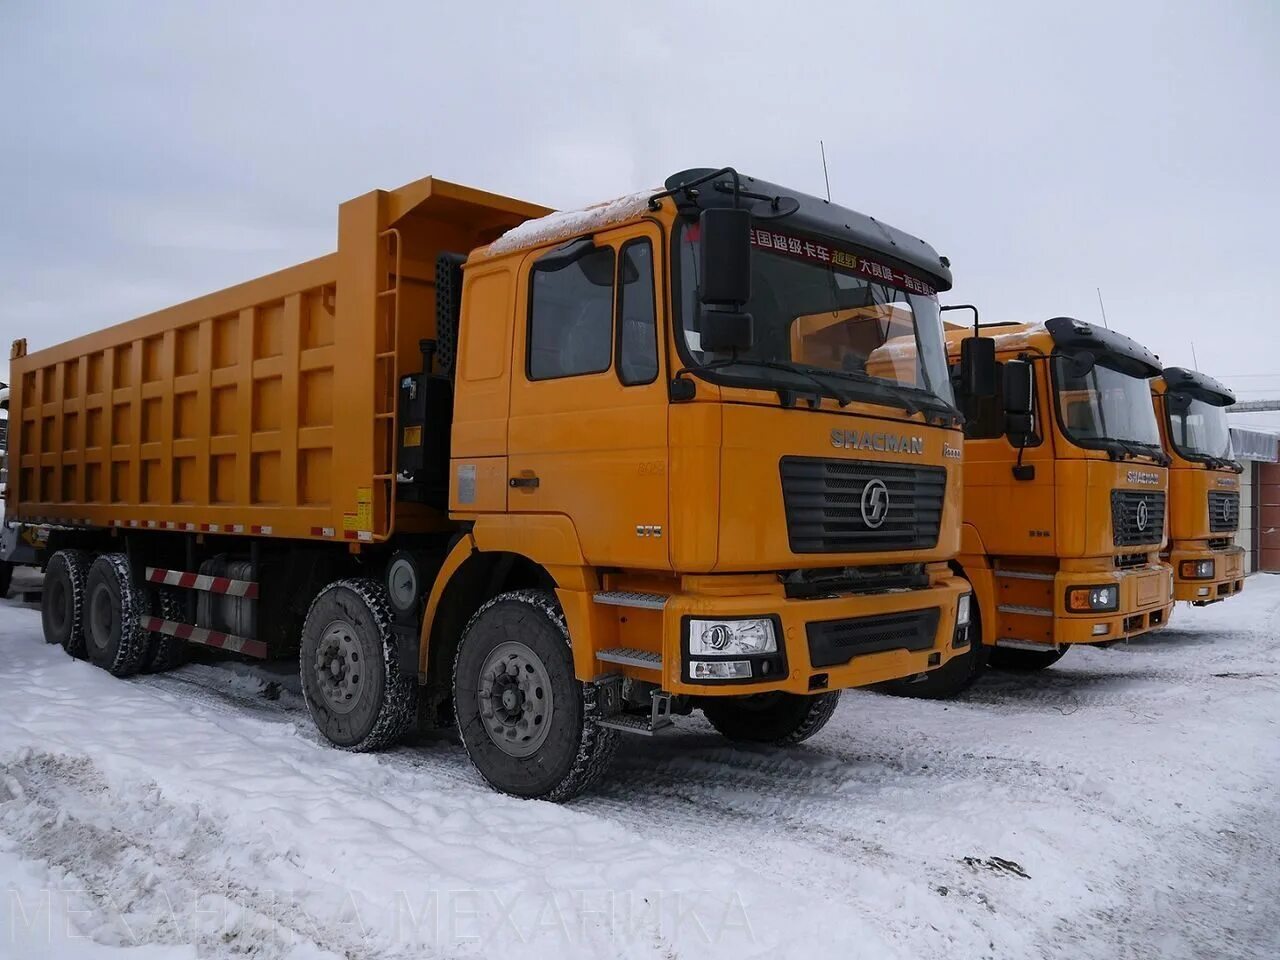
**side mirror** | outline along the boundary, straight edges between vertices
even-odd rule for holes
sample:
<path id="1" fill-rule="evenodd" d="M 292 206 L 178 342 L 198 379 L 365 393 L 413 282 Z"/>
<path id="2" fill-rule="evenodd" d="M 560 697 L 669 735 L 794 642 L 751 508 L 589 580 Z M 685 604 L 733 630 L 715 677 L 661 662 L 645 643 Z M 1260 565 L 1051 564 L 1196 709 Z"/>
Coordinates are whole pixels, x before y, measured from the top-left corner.
<path id="1" fill-rule="evenodd" d="M 709 208 L 700 214 L 700 266 L 701 300 L 703 304 L 725 307 L 740 307 L 751 299 L 751 214 L 747 209 L 727 208 Z"/>
<path id="2" fill-rule="evenodd" d="M 986 337 L 972 337 L 962 340 L 960 355 L 960 392 L 965 400 L 976 400 L 994 398 L 997 394 L 997 365 L 994 339 Z"/>
<path id="3" fill-rule="evenodd" d="M 704 310 L 701 317 L 700 346 L 704 352 L 721 353 L 749 350 L 754 342 L 753 319 L 751 314 L 737 311 L 726 311 Z"/>
<path id="4" fill-rule="evenodd" d="M 1032 363 L 1022 360 L 1009 360 L 1004 365 L 1004 379 L 1003 388 L 1004 396 L 1005 430 L 1011 444 L 1020 447 L 1028 446 L 1033 441 L 1035 433 L 1034 408 L 1034 380 Z"/>

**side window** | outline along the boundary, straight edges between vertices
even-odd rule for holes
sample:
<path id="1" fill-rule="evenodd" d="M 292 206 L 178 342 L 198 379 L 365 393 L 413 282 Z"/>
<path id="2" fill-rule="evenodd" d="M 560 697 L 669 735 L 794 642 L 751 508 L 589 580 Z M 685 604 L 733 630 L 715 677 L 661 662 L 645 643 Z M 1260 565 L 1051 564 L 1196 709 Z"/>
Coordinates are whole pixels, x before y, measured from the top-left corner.
<path id="1" fill-rule="evenodd" d="M 646 239 L 629 240 L 622 248 L 620 280 L 618 292 L 618 373 L 620 381 L 626 385 L 646 384 L 653 382 L 658 373 L 656 314 L 652 244 Z"/>
<path id="2" fill-rule="evenodd" d="M 527 360 L 529 380 L 542 380 L 607 371 L 611 364 L 615 252 L 611 246 L 592 249 L 567 263 L 554 255 L 545 267 L 535 264 L 530 274 L 530 311 Z"/>

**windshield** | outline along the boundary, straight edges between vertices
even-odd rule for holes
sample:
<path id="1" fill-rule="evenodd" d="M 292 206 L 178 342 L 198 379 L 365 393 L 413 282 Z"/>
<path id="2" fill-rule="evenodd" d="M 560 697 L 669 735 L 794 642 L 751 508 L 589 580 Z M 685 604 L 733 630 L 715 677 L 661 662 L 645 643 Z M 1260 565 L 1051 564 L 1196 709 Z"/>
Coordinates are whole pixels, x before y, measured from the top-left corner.
<path id="1" fill-rule="evenodd" d="M 1225 408 L 1208 403 L 1200 399 L 1182 396 L 1174 403 L 1174 395 L 1170 395 L 1168 401 L 1170 437 L 1173 446 L 1178 453 L 1188 459 L 1208 458 L 1230 460 L 1234 457 Z"/>
<path id="2" fill-rule="evenodd" d="M 936 294 L 929 283 L 826 241 L 762 228 L 752 230 L 751 297 L 744 309 L 753 316 L 754 343 L 737 358 L 813 370 L 856 399 L 883 402 L 883 388 L 904 388 L 954 405 Z M 678 228 L 680 303 L 684 344 L 695 365 L 728 360 L 701 349 L 697 224 L 684 223 Z M 716 370 L 717 377 L 813 392 L 814 379 L 755 363 L 727 363 Z"/>
<path id="3" fill-rule="evenodd" d="M 1116 441 L 1154 447 L 1160 447 L 1160 436 L 1148 381 L 1098 364 L 1082 375 L 1071 375 L 1072 360 L 1059 355 L 1054 361 L 1061 423 L 1069 439 L 1078 445 L 1100 447 Z"/>

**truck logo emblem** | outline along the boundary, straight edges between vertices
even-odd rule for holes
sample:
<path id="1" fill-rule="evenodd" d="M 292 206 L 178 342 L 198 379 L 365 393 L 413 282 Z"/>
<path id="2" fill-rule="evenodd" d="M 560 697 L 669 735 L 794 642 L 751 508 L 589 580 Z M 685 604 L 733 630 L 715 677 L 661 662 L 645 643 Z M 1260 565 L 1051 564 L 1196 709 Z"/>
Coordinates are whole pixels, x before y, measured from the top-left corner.
<path id="1" fill-rule="evenodd" d="M 1236 521 L 1235 512 L 1235 502 L 1229 498 L 1224 498 L 1222 502 L 1221 512 L 1223 522 L 1228 525 L 1234 525 Z"/>
<path id="2" fill-rule="evenodd" d="M 838 449 L 865 450 L 913 455 L 923 455 L 925 450 L 923 437 L 883 433 L 862 432 L 854 430 L 833 429 L 830 434 L 831 445 Z"/>
<path id="3" fill-rule="evenodd" d="M 1136 509 L 1136 514 L 1135 518 L 1136 526 L 1139 531 L 1145 531 L 1149 521 L 1149 509 L 1147 501 L 1144 499 L 1138 502 Z"/>
<path id="4" fill-rule="evenodd" d="M 860 506 L 862 519 L 867 527 L 871 529 L 877 529 L 884 523 L 889 509 L 890 499 L 887 487 L 881 479 L 873 479 L 864 486 L 861 496 Z"/>

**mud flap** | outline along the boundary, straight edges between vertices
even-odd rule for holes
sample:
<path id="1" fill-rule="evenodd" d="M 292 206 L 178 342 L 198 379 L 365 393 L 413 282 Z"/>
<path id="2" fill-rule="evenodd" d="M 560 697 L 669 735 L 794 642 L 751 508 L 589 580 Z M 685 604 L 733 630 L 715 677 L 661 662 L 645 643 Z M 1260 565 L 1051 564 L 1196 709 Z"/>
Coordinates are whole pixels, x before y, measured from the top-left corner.
<path id="1" fill-rule="evenodd" d="M 402 674 L 408 676 L 419 677 L 419 631 L 416 627 L 393 623 L 392 628 L 395 637 L 398 659 L 398 667 Z"/>

